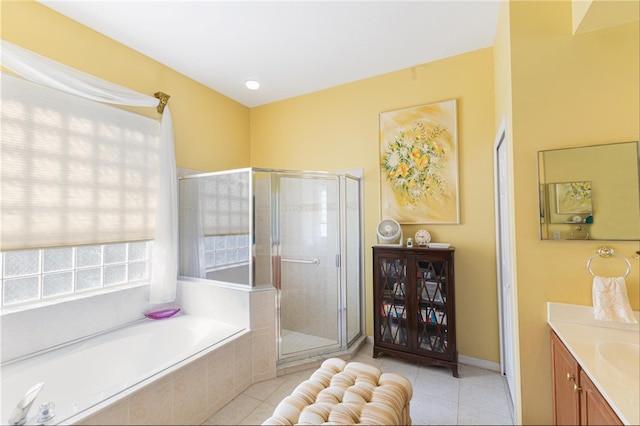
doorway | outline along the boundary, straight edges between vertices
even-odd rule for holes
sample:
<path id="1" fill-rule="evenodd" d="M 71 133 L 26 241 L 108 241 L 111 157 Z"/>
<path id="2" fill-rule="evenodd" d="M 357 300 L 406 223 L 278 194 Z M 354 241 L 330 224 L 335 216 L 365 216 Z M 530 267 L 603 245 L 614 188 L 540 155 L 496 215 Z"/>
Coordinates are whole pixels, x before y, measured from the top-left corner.
<path id="1" fill-rule="evenodd" d="M 501 372 L 506 378 L 511 400 L 513 406 L 515 399 L 515 369 L 514 350 L 515 346 L 513 315 L 512 273 L 513 269 L 511 254 L 511 233 L 512 217 L 511 205 L 510 158 L 507 140 L 505 119 L 504 118 L 497 135 L 494 148 L 495 161 L 494 166 L 494 176 L 496 199 L 496 234 L 498 293 Z"/>

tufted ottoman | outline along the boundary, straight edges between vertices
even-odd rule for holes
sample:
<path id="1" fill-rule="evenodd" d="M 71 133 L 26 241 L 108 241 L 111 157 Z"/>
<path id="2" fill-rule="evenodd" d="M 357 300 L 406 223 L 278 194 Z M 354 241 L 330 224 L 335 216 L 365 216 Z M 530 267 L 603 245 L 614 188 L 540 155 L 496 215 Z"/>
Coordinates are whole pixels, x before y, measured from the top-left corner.
<path id="1" fill-rule="evenodd" d="M 358 362 L 348 363 L 338 358 L 332 358 L 323 362 L 320 368 L 313 373 L 309 379 L 298 385 L 291 395 L 283 399 L 275 409 L 272 416 L 263 423 L 263 425 L 281 425 L 306 424 L 319 425 L 324 423 L 335 424 L 402 425 L 411 425 L 410 402 L 412 395 L 412 385 L 408 379 L 398 374 L 383 373 L 376 367 Z"/>

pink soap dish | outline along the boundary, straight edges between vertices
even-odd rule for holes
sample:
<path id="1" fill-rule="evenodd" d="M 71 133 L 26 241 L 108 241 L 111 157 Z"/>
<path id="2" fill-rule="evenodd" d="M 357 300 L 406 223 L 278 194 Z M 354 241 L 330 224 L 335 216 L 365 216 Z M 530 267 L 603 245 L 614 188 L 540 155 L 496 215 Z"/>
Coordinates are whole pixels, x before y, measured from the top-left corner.
<path id="1" fill-rule="evenodd" d="M 145 314 L 146 317 L 155 320 L 157 320 L 169 318 L 177 314 L 180 310 L 180 308 L 175 308 L 173 309 L 167 309 L 155 311 L 153 311 L 146 313 Z"/>

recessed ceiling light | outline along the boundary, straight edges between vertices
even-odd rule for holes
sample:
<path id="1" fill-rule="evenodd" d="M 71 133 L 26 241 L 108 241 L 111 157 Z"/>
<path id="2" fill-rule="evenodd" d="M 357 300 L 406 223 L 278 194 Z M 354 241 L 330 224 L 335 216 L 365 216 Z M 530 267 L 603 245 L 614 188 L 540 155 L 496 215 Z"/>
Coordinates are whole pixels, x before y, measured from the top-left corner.
<path id="1" fill-rule="evenodd" d="M 260 84 L 258 81 L 254 80 L 247 80 L 245 83 L 246 87 L 251 90 L 257 90 L 260 88 Z"/>

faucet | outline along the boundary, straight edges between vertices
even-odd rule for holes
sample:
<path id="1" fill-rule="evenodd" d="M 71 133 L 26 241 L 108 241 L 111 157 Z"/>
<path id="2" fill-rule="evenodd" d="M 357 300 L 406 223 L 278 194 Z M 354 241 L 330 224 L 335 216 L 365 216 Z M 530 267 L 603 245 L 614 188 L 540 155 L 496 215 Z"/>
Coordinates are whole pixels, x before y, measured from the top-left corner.
<path id="1" fill-rule="evenodd" d="M 26 393 L 23 397 L 18 403 L 8 421 L 10 425 L 22 425 L 26 422 L 28 413 L 31 406 L 41 390 L 44 385 L 44 382 L 40 382 L 31 387 Z"/>

